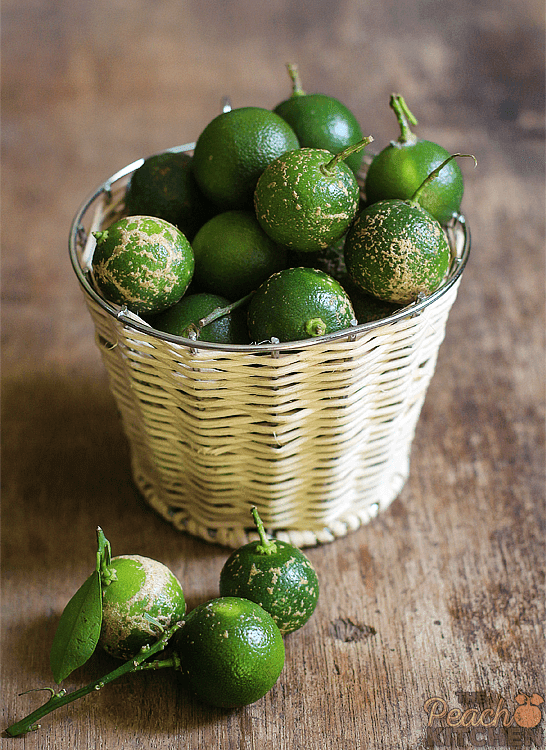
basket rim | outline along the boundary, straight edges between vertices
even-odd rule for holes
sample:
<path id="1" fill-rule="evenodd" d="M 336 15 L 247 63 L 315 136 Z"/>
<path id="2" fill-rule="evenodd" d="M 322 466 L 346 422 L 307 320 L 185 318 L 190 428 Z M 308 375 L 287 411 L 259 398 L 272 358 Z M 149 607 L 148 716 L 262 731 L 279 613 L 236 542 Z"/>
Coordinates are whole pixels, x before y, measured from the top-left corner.
<path id="1" fill-rule="evenodd" d="M 265 353 L 277 356 L 282 352 L 300 350 L 321 344 L 345 340 L 353 341 L 360 335 L 381 327 L 418 314 L 446 294 L 460 278 L 470 255 L 471 240 L 469 227 L 463 214 L 455 214 L 450 226 L 458 226 L 462 232 L 464 243 L 461 254 L 454 256 L 448 276 L 442 284 L 431 294 L 408 305 L 384 318 L 318 337 L 287 342 L 273 342 L 245 344 L 221 344 L 190 339 L 156 330 L 129 311 L 126 306 L 119 306 L 105 300 L 94 288 L 90 280 L 88 272 L 84 271 L 78 259 L 78 246 L 80 234 L 83 229 L 82 219 L 95 201 L 103 194 L 109 195 L 114 184 L 136 171 L 144 162 L 145 158 L 139 158 L 116 172 L 95 189 L 81 204 L 70 225 L 69 238 L 69 255 L 74 271 L 83 290 L 105 312 L 120 323 L 156 339 L 196 350 L 205 349 L 221 352 Z M 158 153 L 190 152 L 195 148 L 195 141 L 166 149 Z"/>

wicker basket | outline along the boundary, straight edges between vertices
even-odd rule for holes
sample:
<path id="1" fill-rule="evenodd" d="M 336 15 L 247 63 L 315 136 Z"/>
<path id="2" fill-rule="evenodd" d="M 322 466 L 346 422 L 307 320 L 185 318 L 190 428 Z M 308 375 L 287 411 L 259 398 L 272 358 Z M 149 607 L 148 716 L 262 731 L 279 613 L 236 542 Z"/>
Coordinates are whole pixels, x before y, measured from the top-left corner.
<path id="1" fill-rule="evenodd" d="M 370 520 L 399 494 L 408 476 L 412 439 L 470 247 L 470 237 L 462 215 L 448 229 L 453 258 L 449 273 L 440 290 L 385 319 L 316 339 L 278 344 L 229 346 L 193 341 L 155 331 L 136 315 L 107 302 L 95 291 L 90 272 L 94 241 L 91 233 L 122 216 L 125 187 L 132 173 L 143 163 L 142 158 L 114 175 L 87 199 L 76 215 L 70 233 L 70 256 L 96 328 L 96 336 L 131 449 L 133 477 L 150 506 L 178 529 L 233 548 L 252 538 L 250 506 L 256 505 L 267 529 L 276 537 L 304 547 L 334 540 Z M 172 150 L 191 152 L 192 143 Z"/>

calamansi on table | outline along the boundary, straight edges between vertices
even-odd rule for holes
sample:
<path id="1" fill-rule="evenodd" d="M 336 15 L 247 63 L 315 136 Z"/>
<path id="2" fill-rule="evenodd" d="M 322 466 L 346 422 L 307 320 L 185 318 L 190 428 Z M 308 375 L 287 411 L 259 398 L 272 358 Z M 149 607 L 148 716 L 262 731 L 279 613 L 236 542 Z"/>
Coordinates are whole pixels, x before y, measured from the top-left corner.
<path id="1" fill-rule="evenodd" d="M 233 552 L 223 566 L 220 576 L 220 592 L 222 596 L 237 596 L 249 599 L 259 604 L 272 616 L 283 635 L 290 633 L 299 629 L 307 622 L 313 613 L 317 604 L 319 595 L 319 583 L 317 574 L 310 560 L 300 549 L 285 541 L 268 538 L 257 509 L 253 506 L 252 513 L 259 535 L 259 539 L 248 543 Z"/>
<path id="2" fill-rule="evenodd" d="M 284 667 L 285 651 L 282 634 L 273 616 L 256 601 L 238 596 L 222 596 L 200 604 L 187 614 L 182 587 L 170 570 L 157 561 L 137 555 L 123 555 L 112 559 L 110 544 L 99 527 L 97 531 L 98 547 L 95 570 L 70 600 L 62 613 L 51 650 L 51 664 L 56 680 L 60 682 L 91 658 L 97 645 L 104 645 L 112 655 L 131 657 L 111 672 L 72 692 L 44 688 L 50 695 L 44 704 L 5 730 L 8 736 L 15 737 L 40 728 L 38 721 L 58 708 L 104 688 L 108 683 L 134 672 L 170 668 L 179 672 L 192 693 L 201 700 L 213 706 L 232 707 L 244 706 L 259 700 L 275 685 Z M 285 591 L 290 595 L 291 583 L 286 579 Z M 101 620 L 106 627 L 101 634 Z"/>
<path id="3" fill-rule="evenodd" d="M 168 628 L 183 619 L 186 611 L 186 604 L 181 584 L 167 567 L 158 561 L 139 555 L 121 555 L 112 559 L 103 583 L 102 598 L 102 625 L 98 645 L 111 655 L 121 659 L 128 659 L 135 655 L 145 646 L 154 643 L 157 639 L 158 627 Z"/>
<path id="4" fill-rule="evenodd" d="M 174 646 L 180 658 L 180 670 L 191 691 L 200 699 L 212 705 L 222 707 L 235 707 L 253 703 L 265 695 L 275 684 L 284 666 L 285 652 L 282 636 L 271 615 L 255 602 L 239 597 L 221 597 L 198 606 L 189 613 L 183 625 L 174 638 Z"/>

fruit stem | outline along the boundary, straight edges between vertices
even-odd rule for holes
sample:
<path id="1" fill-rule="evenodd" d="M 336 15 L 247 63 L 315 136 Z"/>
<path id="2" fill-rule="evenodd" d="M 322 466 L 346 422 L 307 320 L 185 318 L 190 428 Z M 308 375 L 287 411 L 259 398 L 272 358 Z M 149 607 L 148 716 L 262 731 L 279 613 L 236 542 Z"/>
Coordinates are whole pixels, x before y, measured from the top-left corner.
<path id="1" fill-rule="evenodd" d="M 86 686 L 69 693 L 63 689 L 56 693 L 52 688 L 46 688 L 51 692 L 51 696 L 47 702 L 20 721 L 13 724 L 5 730 L 8 736 L 15 737 L 40 728 L 36 722 L 44 716 L 65 705 L 83 697 L 88 694 L 99 690 L 107 684 L 129 673 L 139 671 L 141 663 L 154 654 L 163 650 L 174 633 L 181 627 L 182 622 L 176 624 L 162 634 L 156 643 L 151 646 L 144 647 L 136 656 L 105 676 L 90 683 Z M 158 662 L 159 666 L 148 666 L 147 669 L 175 666 L 175 660 L 169 659 Z"/>
<path id="2" fill-rule="evenodd" d="M 101 580 L 101 585 L 109 585 L 113 579 L 115 581 L 115 572 L 109 567 L 111 563 L 111 547 L 110 543 L 105 536 L 101 527 L 97 527 L 96 533 L 97 539 L 97 563 L 96 570 L 99 572 Z"/>
<path id="3" fill-rule="evenodd" d="M 108 237 L 108 230 L 104 230 L 100 231 L 92 232 L 92 234 L 96 241 L 98 243 L 104 240 Z"/>
<path id="4" fill-rule="evenodd" d="M 435 179 L 444 167 L 452 160 L 457 157 L 466 157 L 474 159 L 475 166 L 477 166 L 477 160 L 475 156 L 471 154 L 454 153 L 447 158 L 431 172 L 427 176 L 408 201 L 410 204 L 419 205 L 419 197 L 424 189 L 431 181 Z"/>
<path id="5" fill-rule="evenodd" d="M 401 133 L 397 143 L 404 144 L 411 144 L 417 142 L 417 136 L 410 130 L 410 124 L 416 126 L 418 122 L 408 107 L 401 94 L 391 94 L 389 105 L 395 112 L 400 128 Z"/>
<path id="6" fill-rule="evenodd" d="M 156 660 L 149 662 L 144 662 L 140 664 L 135 668 L 135 672 L 154 670 L 166 668 L 180 669 L 181 663 L 180 657 L 175 653 L 168 658 L 161 660 Z"/>
<path id="7" fill-rule="evenodd" d="M 321 165 L 321 171 L 328 176 L 333 173 L 338 163 L 348 157 L 352 154 L 362 150 L 370 143 L 374 140 L 371 135 L 364 138 L 357 143 L 346 147 L 340 152 L 333 156 L 333 158 L 325 164 Z"/>
<path id="8" fill-rule="evenodd" d="M 292 84 L 292 96 L 303 96 L 306 92 L 302 89 L 301 81 L 297 64 L 293 63 L 289 63 L 286 65 Z"/>
<path id="9" fill-rule="evenodd" d="M 197 326 L 196 325 L 198 335 L 200 333 L 201 329 L 220 318 L 225 316 L 246 303 L 250 300 L 254 293 L 253 291 L 236 301 L 224 307 L 219 307 L 215 309 L 205 317 L 199 320 Z"/>
<path id="10" fill-rule="evenodd" d="M 260 538 L 260 544 L 256 547 L 256 551 L 261 554 L 271 555 L 277 553 L 277 547 L 274 541 L 267 536 L 262 522 L 257 509 L 254 505 L 251 510 Z"/>

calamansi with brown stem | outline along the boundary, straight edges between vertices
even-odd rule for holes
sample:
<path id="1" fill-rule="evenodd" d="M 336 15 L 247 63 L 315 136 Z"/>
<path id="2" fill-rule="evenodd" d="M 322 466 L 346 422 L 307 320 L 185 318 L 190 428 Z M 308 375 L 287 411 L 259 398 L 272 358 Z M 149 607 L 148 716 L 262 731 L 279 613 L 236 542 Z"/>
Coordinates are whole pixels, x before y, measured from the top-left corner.
<path id="1" fill-rule="evenodd" d="M 283 635 L 301 628 L 313 614 L 319 597 L 319 582 L 315 569 L 306 555 L 298 548 L 287 542 L 268 538 L 257 510 L 254 506 L 251 511 L 259 534 L 259 540 L 248 543 L 232 553 L 222 569 L 220 579 L 220 592 L 222 596 L 238 596 L 252 600 L 269 612 Z"/>

